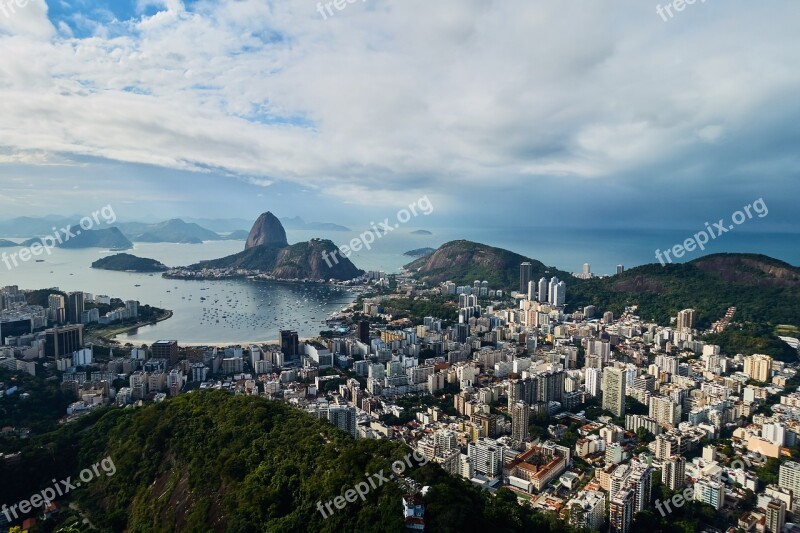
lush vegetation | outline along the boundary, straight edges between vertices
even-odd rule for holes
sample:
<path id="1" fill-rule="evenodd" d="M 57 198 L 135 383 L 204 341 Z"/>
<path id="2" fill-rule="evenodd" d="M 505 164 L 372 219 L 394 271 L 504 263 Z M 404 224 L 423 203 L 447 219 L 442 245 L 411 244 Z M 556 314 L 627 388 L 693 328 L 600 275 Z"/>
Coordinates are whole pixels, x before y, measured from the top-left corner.
<path id="1" fill-rule="evenodd" d="M 0 427 L 28 428 L 35 434 L 51 431 L 56 428 L 58 419 L 66 415 L 66 407 L 75 400 L 62 392 L 58 381 L 47 380 L 21 372 L 11 372 L 0 369 L 0 382 L 4 383 L 7 388 L 17 387 L 17 391 L 11 395 L 6 395 L 0 399 Z M 30 396 L 25 399 L 21 396 L 27 392 Z"/>
<path id="2" fill-rule="evenodd" d="M 373 474 L 383 471 L 388 475 L 391 463 L 406 456 L 410 451 L 400 444 L 386 441 L 356 440 L 321 421 L 287 405 L 255 397 L 231 396 L 217 390 L 191 393 L 137 410 L 110 408 L 86 416 L 33 443 L 25 451 L 22 464 L 0 466 L 0 476 L 21 482 L 0 486 L 0 498 L 14 503 L 52 484 L 52 478 L 63 479 L 110 456 L 117 470 L 113 476 L 102 475 L 76 492 L 78 507 L 99 530 L 155 531 L 403 531 L 401 496 L 406 492 L 397 482 L 388 482 L 367 495 L 324 519 L 316 504 L 328 502 Z M 518 505 L 516 496 L 504 490 L 493 496 L 431 464 L 410 470 L 411 478 L 430 489 L 425 496 L 427 531 L 461 532 L 484 531 L 565 531 L 565 523 Z"/>
<path id="3" fill-rule="evenodd" d="M 800 325 L 800 284 L 791 276 L 800 276 L 800 269 L 770 258 L 737 254 L 725 254 L 701 258 L 686 264 L 648 265 L 635 268 L 613 277 L 589 280 L 572 280 L 567 289 L 567 304 L 572 310 L 591 304 L 604 311 L 609 310 L 618 316 L 626 306 L 638 305 L 638 315 L 666 326 L 681 309 L 694 308 L 697 312 L 696 327 L 707 327 L 724 316 L 728 307 L 737 306 L 736 320 L 762 323 Z M 751 267 L 742 266 L 743 261 L 759 264 L 764 269 L 753 272 Z M 771 269 L 780 269 L 787 274 L 781 276 L 770 274 Z"/>
<path id="4" fill-rule="evenodd" d="M 771 327 L 761 324 L 747 323 L 749 324 L 735 324 L 721 333 L 707 335 L 703 338 L 707 343 L 719 345 L 722 353 L 750 355 L 757 353 L 770 355 L 776 359 L 787 362 L 798 362 L 798 352 L 775 335 Z"/>
<path id="5" fill-rule="evenodd" d="M 393 299 L 385 301 L 381 304 L 385 311 L 393 315 L 396 319 L 403 318 L 409 318 L 417 324 L 422 324 L 424 317 L 429 316 L 448 321 L 453 321 L 457 320 L 458 316 L 457 304 L 445 297 L 419 297 L 417 298 Z"/>

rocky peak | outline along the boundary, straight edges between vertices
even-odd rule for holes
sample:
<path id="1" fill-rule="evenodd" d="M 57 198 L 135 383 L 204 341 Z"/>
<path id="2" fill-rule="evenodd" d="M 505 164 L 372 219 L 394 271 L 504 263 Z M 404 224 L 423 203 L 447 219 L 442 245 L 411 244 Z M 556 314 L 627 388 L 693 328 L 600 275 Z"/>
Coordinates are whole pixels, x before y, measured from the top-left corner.
<path id="1" fill-rule="evenodd" d="M 281 223 L 277 217 L 270 212 L 266 212 L 259 217 L 253 226 L 248 236 L 245 249 L 250 249 L 258 246 L 267 245 L 278 247 L 287 247 L 288 243 L 285 231 Z"/>

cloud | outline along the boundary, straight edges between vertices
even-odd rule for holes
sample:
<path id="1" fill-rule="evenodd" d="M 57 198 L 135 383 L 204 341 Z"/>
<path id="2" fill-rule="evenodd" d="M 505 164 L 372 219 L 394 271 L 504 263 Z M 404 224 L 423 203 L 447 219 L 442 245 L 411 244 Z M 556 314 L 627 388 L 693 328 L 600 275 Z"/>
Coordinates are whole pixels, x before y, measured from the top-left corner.
<path id="1" fill-rule="evenodd" d="M 800 168 L 788 147 L 800 110 L 793 97 L 800 85 L 800 74 L 795 67 L 799 11 L 790 3 L 763 5 L 737 1 L 698 5 L 665 24 L 650 5 L 628 0 L 612 4 L 533 3 L 526 0 L 440 0 L 373 0 L 354 3 L 323 21 L 314 2 L 246 0 L 185 3 L 175 0 L 139 0 L 129 15 L 89 11 L 47 16 L 44 0 L 35 0 L 13 20 L 0 16 L 0 144 L 15 154 L 49 154 L 59 160 L 90 158 L 232 177 L 262 187 L 285 181 L 351 204 L 390 203 L 400 194 L 417 197 L 419 191 L 466 197 L 462 191 L 520 187 L 552 189 L 562 184 L 601 182 L 630 192 L 635 182 L 646 188 L 682 179 L 710 189 L 721 176 L 761 174 L 762 183 L 785 181 Z M 742 147 L 755 147 L 766 131 L 773 142 L 756 153 Z"/>

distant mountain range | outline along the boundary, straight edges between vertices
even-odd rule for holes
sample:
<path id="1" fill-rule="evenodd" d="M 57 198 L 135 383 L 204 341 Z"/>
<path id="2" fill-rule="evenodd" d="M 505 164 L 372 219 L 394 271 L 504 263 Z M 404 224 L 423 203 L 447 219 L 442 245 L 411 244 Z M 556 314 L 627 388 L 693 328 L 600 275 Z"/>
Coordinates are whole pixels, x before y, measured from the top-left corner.
<path id="1" fill-rule="evenodd" d="M 125 250 L 133 247 L 132 242 L 126 238 L 120 230 L 115 227 L 93 230 L 84 230 L 77 226 L 70 226 L 68 232 L 69 236 L 62 232 L 58 233 L 63 241 L 55 244 L 57 248 L 75 249 L 94 248 L 102 248 L 116 250 Z M 46 245 L 52 242 L 53 236 L 52 234 L 48 237 L 36 237 L 22 242 L 20 246 L 29 247 L 38 243 Z"/>
<path id="2" fill-rule="evenodd" d="M 196 244 L 206 241 L 233 240 L 246 240 L 248 233 L 247 229 L 253 222 L 242 219 L 189 219 L 185 220 L 177 218 L 157 223 L 119 222 L 109 226 L 119 229 L 128 242 Z M 76 221 L 80 217 L 67 217 L 49 216 L 40 218 L 22 217 L 0 222 L 0 236 L 7 237 L 29 238 L 27 242 L 38 242 L 31 237 L 41 237 L 55 234 L 58 228 L 69 226 L 77 226 Z M 351 231 L 347 227 L 331 223 L 313 222 L 306 222 L 300 217 L 280 219 L 286 228 L 293 230 L 339 231 Z M 11 241 L 2 241 L 1 247 L 17 246 Z M 132 247 L 123 243 L 115 247 L 123 249 Z M 195 221 L 207 222 L 206 227 Z M 107 227 L 93 230 L 101 231 Z"/>

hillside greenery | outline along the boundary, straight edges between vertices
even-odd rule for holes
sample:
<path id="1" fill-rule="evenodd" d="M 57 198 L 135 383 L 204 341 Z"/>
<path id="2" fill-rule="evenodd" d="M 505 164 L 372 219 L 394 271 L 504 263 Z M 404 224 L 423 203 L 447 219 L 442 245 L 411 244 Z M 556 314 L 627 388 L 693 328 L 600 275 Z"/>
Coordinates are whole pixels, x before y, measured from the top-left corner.
<path id="1" fill-rule="evenodd" d="M 616 315 L 621 314 L 626 306 L 638 305 L 638 314 L 643 318 L 667 326 L 681 309 L 694 308 L 697 312 L 696 328 L 707 328 L 714 322 L 722 318 L 729 307 L 737 307 L 735 320 L 768 324 L 800 325 L 800 287 L 789 284 L 760 284 L 744 281 L 729 281 L 722 276 L 727 273 L 702 270 L 693 262 L 684 264 L 648 265 L 635 268 L 613 277 L 589 280 L 572 280 L 567 286 L 567 306 L 574 311 L 586 305 L 594 305 L 601 311 L 611 311 Z M 765 273 L 760 276 L 768 280 Z"/>
<path id="2" fill-rule="evenodd" d="M 394 480 L 370 492 L 363 503 L 359 499 L 325 519 L 317 508 L 317 502 L 328 502 L 380 470 L 389 475 L 391 462 L 405 457 L 411 451 L 399 443 L 352 438 L 332 426 L 283 403 L 255 397 L 232 396 L 220 391 L 198 391 L 139 409 L 108 408 L 86 416 L 34 442 L 25 450 L 22 464 L 0 466 L 3 479 L 20 479 L 20 483 L 0 485 L 2 501 L 18 501 L 51 484 L 53 479 L 64 479 L 109 456 L 117 469 L 113 476 L 102 475 L 76 492 L 74 502 L 100 531 L 229 531 L 233 532 L 294 531 L 403 531 L 401 497 L 406 491 Z M 521 531 L 568 532 L 567 526 L 555 517 L 518 505 L 516 495 L 503 489 L 494 496 L 457 477 L 446 474 L 437 464 L 418 466 L 405 474 L 429 489 L 424 498 L 427 507 L 426 532 Z"/>
<path id="3" fill-rule="evenodd" d="M 778 360 L 786 362 L 798 362 L 798 352 L 777 336 L 769 326 L 753 323 L 740 324 L 736 323 L 721 333 L 706 335 L 703 340 L 709 344 L 719 345 L 722 353 L 731 355 L 740 354 L 746 355 L 761 354 L 767 354 Z"/>

